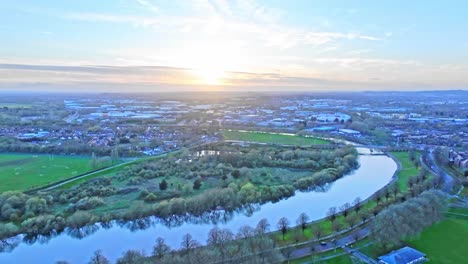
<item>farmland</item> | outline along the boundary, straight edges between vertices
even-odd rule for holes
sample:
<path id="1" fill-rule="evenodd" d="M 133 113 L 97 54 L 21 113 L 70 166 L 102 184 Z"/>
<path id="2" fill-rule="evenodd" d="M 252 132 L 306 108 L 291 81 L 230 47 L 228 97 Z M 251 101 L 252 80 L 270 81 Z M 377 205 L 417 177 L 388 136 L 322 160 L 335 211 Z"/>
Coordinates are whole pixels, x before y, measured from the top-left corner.
<path id="1" fill-rule="evenodd" d="M 22 191 L 41 186 L 54 182 L 66 179 L 86 172 L 91 170 L 90 157 L 63 156 L 55 155 L 12 154 L 0 154 L 0 178 L 2 183 L 0 186 L 0 193 L 5 191 L 16 190 Z"/>

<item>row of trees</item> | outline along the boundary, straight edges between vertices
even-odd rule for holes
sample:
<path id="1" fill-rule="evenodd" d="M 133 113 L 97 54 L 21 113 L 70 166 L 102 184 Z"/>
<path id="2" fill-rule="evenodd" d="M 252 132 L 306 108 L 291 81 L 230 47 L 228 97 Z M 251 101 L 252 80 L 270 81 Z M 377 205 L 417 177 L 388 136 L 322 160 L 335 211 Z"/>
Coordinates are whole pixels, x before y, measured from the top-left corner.
<path id="1" fill-rule="evenodd" d="M 214 226 L 209 232 L 205 247 L 200 242 L 194 239 L 190 234 L 186 234 L 182 237 L 182 241 L 178 250 L 173 250 L 162 237 L 157 238 L 151 254 L 149 257 L 143 252 L 135 250 L 130 250 L 126 252 L 117 260 L 116 264 L 153 263 L 170 264 L 187 263 L 194 264 L 217 263 L 266 263 L 277 263 L 282 261 L 283 257 L 280 251 L 276 248 L 274 241 L 265 233 L 269 232 L 270 226 L 266 219 L 262 219 L 255 228 L 248 226 L 241 227 L 236 234 L 228 229 L 222 229 Z M 111 262 L 103 255 L 101 251 L 96 251 L 89 263 L 92 264 L 107 264 Z"/>
<path id="2" fill-rule="evenodd" d="M 436 190 L 430 190 L 424 192 L 418 196 L 410 199 L 402 203 L 389 206 L 388 208 L 379 213 L 372 223 L 371 228 L 374 239 L 382 249 L 390 248 L 401 244 L 403 240 L 416 236 L 423 230 L 442 218 L 447 206 L 447 197 L 442 191 Z"/>

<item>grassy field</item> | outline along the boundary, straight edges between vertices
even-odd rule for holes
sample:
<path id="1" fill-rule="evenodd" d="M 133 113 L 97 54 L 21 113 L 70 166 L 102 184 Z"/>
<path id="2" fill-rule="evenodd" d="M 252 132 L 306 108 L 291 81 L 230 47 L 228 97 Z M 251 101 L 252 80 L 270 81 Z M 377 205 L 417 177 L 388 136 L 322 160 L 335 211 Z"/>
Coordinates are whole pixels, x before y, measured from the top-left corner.
<path id="1" fill-rule="evenodd" d="M 423 231 L 419 238 L 408 241 L 409 246 L 411 246 L 427 254 L 427 256 L 430 260 L 429 263 L 465 263 L 468 257 L 468 253 L 466 245 L 466 237 L 468 237 L 468 221 L 466 220 L 449 218 Z"/>
<path id="2" fill-rule="evenodd" d="M 393 156 L 399 160 L 402 167 L 398 174 L 398 183 L 400 190 L 405 192 L 408 188 L 407 184 L 410 177 L 417 176 L 419 173 L 419 169 L 415 167 L 415 166 L 409 157 L 409 153 L 407 152 L 390 152 Z M 419 159 L 420 153 L 414 153 L 416 154 L 416 158 Z"/>
<path id="3" fill-rule="evenodd" d="M 269 133 L 250 132 L 232 131 L 223 131 L 223 135 L 224 139 L 229 140 L 234 140 L 255 142 L 266 143 L 271 143 L 289 145 L 317 145 L 328 144 L 328 141 L 316 138 L 290 135 L 275 134 Z"/>
<path id="4" fill-rule="evenodd" d="M 327 260 L 319 262 L 319 263 L 328 264 L 352 264 L 351 258 L 347 255 L 342 255 L 344 256 L 341 256 Z"/>
<path id="5" fill-rule="evenodd" d="M 465 219 L 460 219 L 449 216 L 444 220 L 423 231 L 417 238 L 406 241 L 407 245 L 416 249 L 426 254 L 430 261 L 428 263 L 446 264 L 453 263 L 466 263 L 465 261 L 468 257 L 465 240 L 468 235 L 468 221 Z M 376 258 L 384 253 L 378 253 L 378 250 L 373 245 L 360 251 L 376 259 Z"/>
<path id="6" fill-rule="evenodd" d="M 14 190 L 18 190 L 22 191 L 41 186 L 54 182 L 66 179 L 86 172 L 91 170 L 90 163 L 90 158 L 86 157 L 61 156 L 53 155 L 12 154 L 0 154 L 0 178 L 1 182 L 0 187 L 0 193 L 5 191 Z"/>

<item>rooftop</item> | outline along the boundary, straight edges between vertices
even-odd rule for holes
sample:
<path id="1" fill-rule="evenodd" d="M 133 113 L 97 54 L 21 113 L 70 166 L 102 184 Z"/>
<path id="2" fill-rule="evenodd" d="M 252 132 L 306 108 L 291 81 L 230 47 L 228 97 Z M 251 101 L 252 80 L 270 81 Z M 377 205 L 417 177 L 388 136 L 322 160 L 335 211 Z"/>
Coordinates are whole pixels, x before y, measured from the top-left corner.
<path id="1" fill-rule="evenodd" d="M 409 247 L 404 247 L 398 250 L 394 251 L 393 251 L 385 255 L 379 257 L 380 263 L 389 264 L 405 264 L 422 263 L 426 261 L 425 254 L 419 251 Z"/>

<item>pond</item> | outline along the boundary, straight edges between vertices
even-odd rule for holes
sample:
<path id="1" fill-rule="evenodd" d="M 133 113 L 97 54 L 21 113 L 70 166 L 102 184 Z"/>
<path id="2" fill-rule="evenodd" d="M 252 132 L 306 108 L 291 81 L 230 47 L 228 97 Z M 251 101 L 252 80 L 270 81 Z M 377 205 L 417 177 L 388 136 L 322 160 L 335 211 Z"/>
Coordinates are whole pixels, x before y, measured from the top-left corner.
<path id="1" fill-rule="evenodd" d="M 208 231 L 216 224 L 199 221 L 186 221 L 177 226 L 169 227 L 156 219 L 148 219 L 134 222 L 132 226 L 139 224 L 148 228 L 142 229 L 129 228 L 130 224 L 124 225 L 115 223 L 105 229 L 99 226 L 88 230 L 91 234 L 79 239 L 67 232 L 58 235 L 45 241 L 38 240 L 30 243 L 22 241 L 10 252 L 0 253 L 0 263 L 53 263 L 60 260 L 65 260 L 71 263 L 87 263 L 95 250 L 101 249 L 104 255 L 113 261 L 122 255 L 124 251 L 131 249 L 143 250 L 149 255 L 157 237 L 163 237 L 172 248 L 178 248 L 184 234 L 189 233 L 200 242 L 205 243 Z M 221 221 L 215 225 L 221 228 L 228 228 L 235 233 L 242 225 L 249 225 L 253 227 L 263 218 L 267 218 L 273 230 L 276 224 L 281 217 L 287 217 L 291 224 L 295 223 L 300 213 L 304 212 L 308 214 L 313 221 L 325 217 L 327 210 L 333 206 L 340 206 L 347 202 L 352 202 L 357 196 L 364 200 L 390 182 L 397 168 L 397 164 L 386 155 L 359 155 L 360 168 L 331 184 L 324 191 L 296 192 L 294 196 L 275 203 L 268 203 L 255 207 L 255 211 L 247 213 L 245 211 L 232 213 L 227 221 Z"/>

